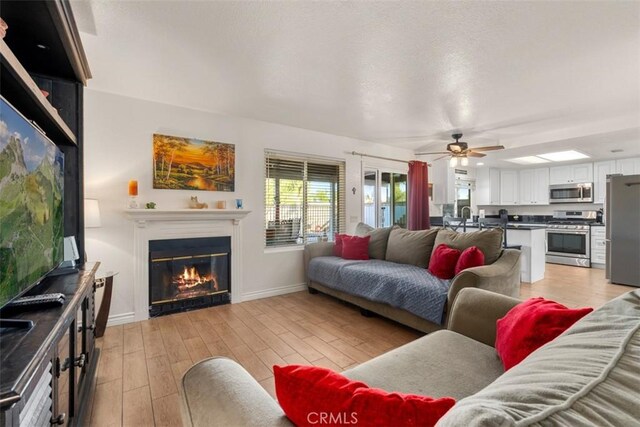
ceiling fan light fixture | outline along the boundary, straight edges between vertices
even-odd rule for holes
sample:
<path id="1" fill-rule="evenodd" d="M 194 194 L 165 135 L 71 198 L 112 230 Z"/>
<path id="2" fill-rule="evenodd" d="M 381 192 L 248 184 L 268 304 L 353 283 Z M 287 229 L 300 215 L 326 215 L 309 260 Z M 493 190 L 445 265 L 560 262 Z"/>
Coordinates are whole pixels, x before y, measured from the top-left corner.
<path id="1" fill-rule="evenodd" d="M 468 166 L 469 162 L 468 158 L 466 157 L 462 157 L 461 160 L 461 166 Z"/>
<path id="2" fill-rule="evenodd" d="M 457 166 L 458 162 L 458 161 L 457 157 L 451 157 L 450 161 L 449 162 L 449 166 L 452 167 L 452 168 Z"/>

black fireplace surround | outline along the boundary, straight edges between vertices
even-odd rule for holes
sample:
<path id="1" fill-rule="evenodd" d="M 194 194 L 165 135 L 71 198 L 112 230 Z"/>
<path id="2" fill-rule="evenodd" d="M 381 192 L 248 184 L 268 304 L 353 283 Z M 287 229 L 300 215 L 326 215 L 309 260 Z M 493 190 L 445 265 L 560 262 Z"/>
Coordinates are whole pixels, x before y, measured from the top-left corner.
<path id="1" fill-rule="evenodd" d="M 153 317 L 171 313 L 222 304 L 230 303 L 231 279 L 230 271 L 231 263 L 231 254 L 230 237 L 207 237 L 198 238 L 155 240 L 149 241 L 149 316 Z"/>

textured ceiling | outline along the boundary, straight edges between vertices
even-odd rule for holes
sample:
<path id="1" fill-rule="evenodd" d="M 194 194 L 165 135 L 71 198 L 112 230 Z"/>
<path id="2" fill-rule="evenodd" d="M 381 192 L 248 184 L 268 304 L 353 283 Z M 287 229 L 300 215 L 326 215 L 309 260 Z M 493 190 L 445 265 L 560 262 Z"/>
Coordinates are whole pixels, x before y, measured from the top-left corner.
<path id="1" fill-rule="evenodd" d="M 462 130 L 471 146 L 499 142 L 510 148 L 587 135 L 602 135 L 640 126 L 640 2 L 286 2 L 82 1 L 74 6 L 94 78 L 88 87 L 140 98 L 316 130 L 410 148 L 438 148 L 453 130 Z"/>

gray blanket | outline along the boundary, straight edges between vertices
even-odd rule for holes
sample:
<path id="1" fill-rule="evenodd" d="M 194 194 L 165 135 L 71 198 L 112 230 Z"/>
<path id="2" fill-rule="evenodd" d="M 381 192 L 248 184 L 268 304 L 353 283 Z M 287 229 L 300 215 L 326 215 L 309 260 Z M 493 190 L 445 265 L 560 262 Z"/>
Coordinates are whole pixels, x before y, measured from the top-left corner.
<path id="1" fill-rule="evenodd" d="M 335 289 L 376 302 L 385 303 L 397 308 L 403 309 L 429 321 L 441 325 L 449 287 L 450 281 L 437 278 L 429 273 L 426 269 L 414 266 L 373 259 L 365 261 L 346 260 L 338 257 L 331 256 L 315 257 L 309 262 L 308 275 L 311 280 Z"/>

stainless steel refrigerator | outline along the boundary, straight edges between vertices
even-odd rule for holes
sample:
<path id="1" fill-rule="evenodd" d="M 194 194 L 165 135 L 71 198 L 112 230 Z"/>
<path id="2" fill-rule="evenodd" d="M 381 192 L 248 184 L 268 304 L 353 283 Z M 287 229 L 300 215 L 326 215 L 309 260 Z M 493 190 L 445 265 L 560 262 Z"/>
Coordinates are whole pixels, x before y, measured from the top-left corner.
<path id="1" fill-rule="evenodd" d="M 640 175 L 614 176 L 607 177 L 606 196 L 605 200 L 606 276 L 612 283 L 628 285 L 640 287 Z"/>

